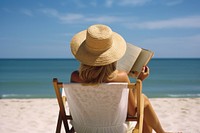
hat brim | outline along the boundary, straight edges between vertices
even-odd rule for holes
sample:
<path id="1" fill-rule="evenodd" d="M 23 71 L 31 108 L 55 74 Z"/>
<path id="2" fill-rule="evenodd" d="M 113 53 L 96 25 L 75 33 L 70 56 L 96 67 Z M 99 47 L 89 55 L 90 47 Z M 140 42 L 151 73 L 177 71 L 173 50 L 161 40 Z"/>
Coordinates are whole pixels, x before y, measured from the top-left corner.
<path id="1" fill-rule="evenodd" d="M 87 65 L 96 66 L 100 66 L 110 64 L 118 60 L 125 54 L 126 48 L 126 43 L 122 36 L 115 32 L 113 32 L 113 40 L 112 47 L 111 47 L 105 51 L 100 53 L 92 53 L 88 51 L 87 50 L 85 44 L 86 35 L 87 31 L 85 30 L 76 34 L 72 39 L 70 45 L 71 45 L 71 49 L 72 53 L 75 57 L 78 60 L 82 63 Z"/>

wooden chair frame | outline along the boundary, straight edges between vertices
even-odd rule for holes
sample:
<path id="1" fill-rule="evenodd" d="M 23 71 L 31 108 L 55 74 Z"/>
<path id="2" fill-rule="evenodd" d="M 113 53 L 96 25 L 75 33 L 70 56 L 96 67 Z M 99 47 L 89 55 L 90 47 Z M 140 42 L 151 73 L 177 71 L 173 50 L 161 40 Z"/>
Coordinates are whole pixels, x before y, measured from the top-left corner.
<path id="1" fill-rule="evenodd" d="M 68 120 L 72 120 L 72 116 L 70 115 L 66 115 L 65 108 L 65 103 L 67 99 L 67 98 L 62 96 L 61 91 L 62 93 L 61 89 L 63 88 L 63 84 L 62 82 L 58 82 L 57 78 L 54 78 L 53 81 L 54 88 L 56 95 L 59 106 L 60 111 L 59 112 L 58 120 L 57 122 L 56 133 L 60 133 L 61 131 L 62 122 L 63 122 L 66 133 L 75 133 L 75 131 L 73 127 L 70 129 L 69 130 Z M 133 133 L 142 133 L 143 124 L 144 110 L 144 100 L 142 94 L 142 82 L 141 80 L 137 80 L 136 83 L 132 83 L 128 84 L 128 88 L 131 89 L 136 89 L 137 101 L 137 111 L 136 116 L 131 116 L 127 115 L 126 121 L 136 121 L 137 123 L 133 131 Z"/>

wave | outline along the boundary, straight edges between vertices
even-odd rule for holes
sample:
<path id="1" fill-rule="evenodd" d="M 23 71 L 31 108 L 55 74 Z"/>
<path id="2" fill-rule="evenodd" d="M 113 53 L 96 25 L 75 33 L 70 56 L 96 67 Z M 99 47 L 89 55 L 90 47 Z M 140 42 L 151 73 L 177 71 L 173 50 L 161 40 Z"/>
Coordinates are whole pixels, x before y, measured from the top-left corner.
<path id="1" fill-rule="evenodd" d="M 0 97 L 1 98 L 31 98 L 32 96 L 28 94 L 2 94 Z"/>
<path id="2" fill-rule="evenodd" d="M 37 98 L 53 98 L 56 96 L 52 95 L 38 95 L 24 94 L 2 94 L 1 96 L 0 94 L 0 99 L 12 99 L 13 98 L 22 99 Z"/>
<path id="3" fill-rule="evenodd" d="M 200 94 L 168 94 L 169 97 L 176 98 L 191 98 L 200 97 Z"/>

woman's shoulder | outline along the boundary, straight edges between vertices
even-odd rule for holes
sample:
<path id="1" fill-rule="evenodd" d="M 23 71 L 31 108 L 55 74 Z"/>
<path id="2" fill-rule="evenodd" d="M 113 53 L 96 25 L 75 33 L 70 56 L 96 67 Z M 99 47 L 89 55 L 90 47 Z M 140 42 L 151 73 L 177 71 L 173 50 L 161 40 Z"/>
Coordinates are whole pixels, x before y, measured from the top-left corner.
<path id="1" fill-rule="evenodd" d="M 74 82 L 81 83 L 82 81 L 79 76 L 79 72 L 76 70 L 77 71 L 73 71 L 71 74 L 71 82 Z"/>
<path id="2" fill-rule="evenodd" d="M 71 76 L 75 76 L 79 75 L 79 73 L 76 69 L 76 71 L 73 71 L 71 74 Z"/>
<path id="3" fill-rule="evenodd" d="M 126 72 L 125 71 L 117 70 L 118 71 L 118 75 L 121 76 L 128 76 Z"/>
<path id="4" fill-rule="evenodd" d="M 119 82 L 128 82 L 129 84 L 130 81 L 128 76 L 126 72 L 124 71 L 122 71 L 118 70 L 116 78 L 112 81 Z"/>

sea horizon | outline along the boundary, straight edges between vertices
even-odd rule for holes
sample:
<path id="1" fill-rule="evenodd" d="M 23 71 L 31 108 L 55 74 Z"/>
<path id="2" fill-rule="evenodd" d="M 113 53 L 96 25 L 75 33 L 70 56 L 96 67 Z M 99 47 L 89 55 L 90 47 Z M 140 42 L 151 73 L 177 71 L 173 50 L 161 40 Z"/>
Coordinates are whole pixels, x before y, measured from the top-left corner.
<path id="1" fill-rule="evenodd" d="M 1 59 L 0 60 L 0 98 L 55 98 L 54 89 L 52 83 L 53 78 L 57 78 L 63 82 L 69 82 L 70 75 L 72 71 L 77 70 L 79 66 L 79 62 L 72 58 L 11 58 Z M 143 91 L 148 97 L 153 98 L 181 98 L 186 97 L 193 98 L 200 97 L 200 58 L 153 58 L 148 65 L 150 68 L 150 75 L 143 83 Z M 134 78 L 130 80 L 134 83 Z"/>

